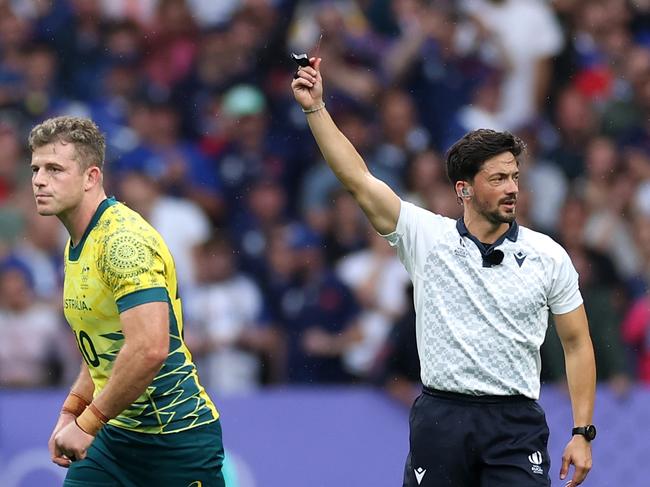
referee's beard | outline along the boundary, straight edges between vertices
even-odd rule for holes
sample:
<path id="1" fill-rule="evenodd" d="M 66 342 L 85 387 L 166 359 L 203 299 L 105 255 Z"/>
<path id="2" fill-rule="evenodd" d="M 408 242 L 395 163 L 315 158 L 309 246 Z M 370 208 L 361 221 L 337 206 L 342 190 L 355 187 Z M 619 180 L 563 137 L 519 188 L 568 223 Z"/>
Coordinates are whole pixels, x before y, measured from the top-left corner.
<path id="1" fill-rule="evenodd" d="M 497 225 L 505 223 L 510 224 L 516 219 L 516 196 L 512 196 L 510 197 L 503 198 L 497 203 L 496 207 L 492 206 L 489 202 L 480 200 L 474 196 L 473 201 L 475 203 L 477 212 L 490 223 Z M 512 208 L 508 210 L 502 209 L 501 205 L 505 203 L 512 203 Z"/>

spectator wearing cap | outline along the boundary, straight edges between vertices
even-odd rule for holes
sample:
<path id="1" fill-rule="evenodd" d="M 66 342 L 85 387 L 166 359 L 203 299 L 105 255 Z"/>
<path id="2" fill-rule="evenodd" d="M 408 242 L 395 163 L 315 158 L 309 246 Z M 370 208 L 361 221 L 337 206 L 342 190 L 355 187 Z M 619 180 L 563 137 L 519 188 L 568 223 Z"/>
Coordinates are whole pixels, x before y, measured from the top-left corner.
<path id="1" fill-rule="evenodd" d="M 0 333 L 3 338 L 0 342 L 0 387 L 39 387 L 56 384 L 63 371 L 65 363 L 64 357 L 72 355 L 61 340 L 59 313 L 57 309 L 38 301 L 33 294 L 33 279 L 27 267 L 17 258 L 9 258 L 0 263 Z"/>
<path id="2" fill-rule="evenodd" d="M 289 196 L 290 178 L 296 177 L 287 167 L 287 158 L 280 152 L 270 131 L 266 98 L 260 89 L 253 85 L 241 84 L 233 87 L 226 92 L 221 100 L 217 123 L 221 124 L 226 141 L 215 154 L 211 154 L 215 159 L 219 177 L 222 182 L 228 210 L 232 216 L 243 211 L 252 182 L 261 177 L 268 177 L 280 182 Z"/>

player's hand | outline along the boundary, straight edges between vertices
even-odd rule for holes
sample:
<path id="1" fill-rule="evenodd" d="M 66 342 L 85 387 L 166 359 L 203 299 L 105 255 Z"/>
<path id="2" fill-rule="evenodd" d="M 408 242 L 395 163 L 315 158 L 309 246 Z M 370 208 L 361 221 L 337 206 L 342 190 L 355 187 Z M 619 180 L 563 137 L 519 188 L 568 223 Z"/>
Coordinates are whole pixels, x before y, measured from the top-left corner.
<path id="1" fill-rule="evenodd" d="M 293 92 L 295 98 L 304 110 L 308 110 L 320 106 L 322 103 L 323 92 L 322 79 L 320 72 L 320 66 L 322 59 L 313 57 L 310 60 L 310 66 L 306 67 L 300 67 L 296 73 L 296 76 L 291 85 Z"/>
<path id="2" fill-rule="evenodd" d="M 592 467 L 591 445 L 585 438 L 580 435 L 574 435 L 571 440 L 567 445 L 564 451 L 560 473 L 560 479 L 563 480 L 567 477 L 570 465 L 574 465 L 575 470 L 572 479 L 565 484 L 565 487 L 574 487 L 581 484 L 585 479 Z"/>
<path id="3" fill-rule="evenodd" d="M 64 455 L 72 461 L 81 460 L 85 458 L 88 449 L 95 437 L 86 433 L 73 421 L 68 424 L 57 433 L 54 438 L 55 447 Z"/>
<path id="4" fill-rule="evenodd" d="M 69 458 L 64 455 L 55 443 L 55 438 L 59 431 L 60 431 L 66 426 L 74 421 L 75 417 L 72 413 L 62 412 L 59 416 L 59 418 L 48 441 L 48 449 L 50 453 L 52 461 L 56 464 L 67 469 L 69 467 L 71 462 Z"/>

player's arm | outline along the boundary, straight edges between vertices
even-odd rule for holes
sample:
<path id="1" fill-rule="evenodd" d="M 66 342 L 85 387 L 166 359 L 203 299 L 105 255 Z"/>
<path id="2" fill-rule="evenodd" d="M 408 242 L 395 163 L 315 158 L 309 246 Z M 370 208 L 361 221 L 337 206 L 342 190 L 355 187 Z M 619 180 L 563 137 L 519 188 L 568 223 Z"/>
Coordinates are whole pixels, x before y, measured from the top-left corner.
<path id="1" fill-rule="evenodd" d="M 169 349 L 169 308 L 167 302 L 148 302 L 129 309 L 120 314 L 120 319 L 124 336 L 124 343 L 116 358 L 111 375 L 105 387 L 92 403 L 108 418 L 114 418 L 129 406 L 141 395 L 152 382 L 168 355 Z"/>
<path id="2" fill-rule="evenodd" d="M 84 459 L 95 436 L 106 422 L 120 413 L 139 397 L 152 382 L 168 354 L 169 341 L 168 322 L 168 303 L 155 301 L 138 305 L 124 311 L 120 315 L 124 337 L 124 343 L 115 361 L 111 376 L 104 388 L 73 422 L 69 422 L 54 437 L 55 448 L 64 455 L 63 459 L 78 460 Z"/>
<path id="3" fill-rule="evenodd" d="M 362 158 L 351 143 L 338 128 L 325 108 L 313 110 L 323 105 L 322 78 L 320 72 L 321 59 L 311 58 L 311 66 L 299 69 L 299 75 L 292 83 L 292 88 L 297 101 L 305 111 L 315 110 L 306 115 L 312 133 L 328 165 L 347 190 L 349 190 L 366 215 L 375 229 L 382 234 L 388 234 L 395 230 L 400 210 L 400 199 L 384 182 L 376 178 L 371 174 Z"/>
<path id="4" fill-rule="evenodd" d="M 76 379 L 71 388 L 71 392 L 89 400 L 92 400 L 94 392 L 94 384 L 90 375 L 86 361 L 81 361 L 80 371 Z"/>
<path id="5" fill-rule="evenodd" d="M 48 442 L 48 448 L 53 462 L 62 467 L 68 467 L 70 464 L 70 459 L 65 456 L 55 441 L 56 434 L 66 426 L 74 421 L 85 409 L 92 400 L 94 391 L 94 384 L 91 377 L 86 363 L 82 361 L 79 374 L 63 404 L 59 417 Z"/>
<path id="6" fill-rule="evenodd" d="M 592 423 L 595 396 L 596 378 L 596 373 L 594 353 L 584 306 L 580 305 L 577 309 L 568 313 L 554 315 L 556 328 L 564 350 L 567 378 L 573 413 L 574 426 L 585 426 Z M 564 452 L 560 474 L 562 479 L 566 477 L 570 464 L 575 464 L 575 470 L 572 480 L 575 486 L 580 484 L 584 479 L 591 468 L 591 452 L 590 445 L 584 437 L 577 435 L 572 438 Z"/>

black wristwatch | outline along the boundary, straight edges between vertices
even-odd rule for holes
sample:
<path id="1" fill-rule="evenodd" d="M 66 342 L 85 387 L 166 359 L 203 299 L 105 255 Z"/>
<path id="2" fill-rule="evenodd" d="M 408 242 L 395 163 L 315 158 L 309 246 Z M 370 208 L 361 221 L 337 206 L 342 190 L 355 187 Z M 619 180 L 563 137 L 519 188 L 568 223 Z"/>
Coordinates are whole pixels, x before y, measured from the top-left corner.
<path id="1" fill-rule="evenodd" d="M 576 427 L 572 429 L 572 435 L 582 435 L 589 443 L 595 438 L 597 433 L 596 428 L 593 424 L 589 424 L 591 425 Z"/>

